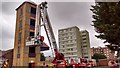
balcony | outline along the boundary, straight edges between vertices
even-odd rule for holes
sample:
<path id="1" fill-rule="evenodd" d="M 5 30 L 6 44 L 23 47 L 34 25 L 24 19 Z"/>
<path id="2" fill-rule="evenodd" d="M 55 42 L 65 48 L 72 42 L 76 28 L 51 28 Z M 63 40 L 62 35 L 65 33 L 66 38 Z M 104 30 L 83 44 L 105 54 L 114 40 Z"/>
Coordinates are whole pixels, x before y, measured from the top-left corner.
<path id="1" fill-rule="evenodd" d="M 65 52 L 70 53 L 77 52 L 77 50 L 69 50 L 68 52 L 68 50 Z"/>
<path id="2" fill-rule="evenodd" d="M 79 56 L 77 54 L 75 55 L 65 55 L 65 57 L 74 57 L 72 56 L 76 57 Z"/>
<path id="3" fill-rule="evenodd" d="M 67 48 L 64 47 L 60 47 L 59 50 L 63 50 Z"/>
<path id="4" fill-rule="evenodd" d="M 77 46 L 70 46 L 66 47 L 66 49 L 73 48 L 77 48 Z"/>
<path id="5" fill-rule="evenodd" d="M 30 37 L 30 40 L 26 40 L 26 46 L 28 46 L 35 45 L 34 40 L 36 39 L 32 38 L 32 40 Z M 36 43 L 36 45 L 37 45 L 37 44 Z"/>

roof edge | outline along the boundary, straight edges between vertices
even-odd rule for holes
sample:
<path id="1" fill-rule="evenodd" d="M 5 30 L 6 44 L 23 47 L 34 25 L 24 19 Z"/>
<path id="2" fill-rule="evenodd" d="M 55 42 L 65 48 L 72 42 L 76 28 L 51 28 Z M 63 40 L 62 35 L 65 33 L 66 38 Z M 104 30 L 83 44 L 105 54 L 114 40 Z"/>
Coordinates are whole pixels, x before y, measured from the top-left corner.
<path id="1" fill-rule="evenodd" d="M 18 10 L 23 4 L 27 3 L 37 6 L 37 4 L 33 2 L 26 1 L 24 2 L 18 7 L 15 9 Z"/>
<path id="2" fill-rule="evenodd" d="M 67 29 L 72 28 L 78 28 L 79 30 L 79 27 L 75 26 L 68 26 L 70 27 L 66 27 L 64 28 L 58 29 L 58 31 Z"/>

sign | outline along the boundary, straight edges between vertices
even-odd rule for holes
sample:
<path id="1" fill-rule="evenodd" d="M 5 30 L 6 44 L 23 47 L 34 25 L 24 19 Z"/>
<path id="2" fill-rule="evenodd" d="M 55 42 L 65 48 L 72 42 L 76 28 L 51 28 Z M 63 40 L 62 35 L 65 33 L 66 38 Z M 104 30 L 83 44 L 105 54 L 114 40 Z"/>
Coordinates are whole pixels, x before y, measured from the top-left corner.
<path id="1" fill-rule="evenodd" d="M 30 39 L 32 40 L 26 41 L 26 46 L 37 45 L 39 44 L 35 43 L 35 39 L 34 38 Z"/>

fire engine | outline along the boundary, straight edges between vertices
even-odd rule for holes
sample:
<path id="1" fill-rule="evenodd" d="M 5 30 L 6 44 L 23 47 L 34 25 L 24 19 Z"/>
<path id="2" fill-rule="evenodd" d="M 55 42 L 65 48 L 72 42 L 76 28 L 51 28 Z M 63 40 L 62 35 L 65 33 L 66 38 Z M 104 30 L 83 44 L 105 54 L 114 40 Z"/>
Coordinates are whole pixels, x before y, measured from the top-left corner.
<path id="1" fill-rule="evenodd" d="M 58 52 L 57 44 L 55 38 L 52 27 L 50 21 L 47 11 L 48 6 L 47 8 L 47 2 L 43 2 L 37 6 L 37 9 L 36 13 L 37 13 L 36 17 L 37 21 L 36 19 L 37 23 L 36 21 L 35 34 L 35 39 L 36 41 L 34 42 L 38 42 L 40 45 L 42 40 L 43 42 L 44 39 L 41 35 L 41 27 L 43 26 L 45 30 L 48 40 L 49 43 L 51 48 L 54 48 L 50 50 L 54 50 L 51 52 L 54 53 L 54 57 L 55 56 L 53 61 L 52 62 L 57 68 L 74 66 L 76 68 L 78 68 L 80 66 L 86 67 L 88 65 L 86 63 L 88 62 L 84 60 L 86 59 L 83 59 L 79 58 L 78 60 L 82 61 L 78 63 L 75 63 L 74 60 L 71 60 L 74 62 L 71 63 L 67 63 L 67 61 L 65 59 L 63 54 Z"/>
<path id="2" fill-rule="evenodd" d="M 43 26 L 45 30 L 48 40 L 49 43 L 51 48 L 54 48 L 50 50 L 53 50 L 52 53 L 54 52 L 54 54 L 55 56 L 53 61 L 51 62 L 57 66 L 58 66 L 61 64 L 59 63 L 64 63 L 62 64 L 61 65 L 65 64 L 63 65 L 66 65 L 66 60 L 65 62 L 64 55 L 63 54 L 58 52 L 57 44 L 55 38 L 51 24 L 49 18 L 47 11 L 47 2 L 43 2 L 37 6 L 37 10 L 36 13 L 37 13 L 36 17 L 37 21 L 36 19 L 37 23 L 36 21 L 35 34 L 35 41 L 36 39 L 35 44 L 36 42 L 39 43 L 41 46 L 41 43 L 44 39 L 42 35 L 41 37 L 41 27 Z"/>

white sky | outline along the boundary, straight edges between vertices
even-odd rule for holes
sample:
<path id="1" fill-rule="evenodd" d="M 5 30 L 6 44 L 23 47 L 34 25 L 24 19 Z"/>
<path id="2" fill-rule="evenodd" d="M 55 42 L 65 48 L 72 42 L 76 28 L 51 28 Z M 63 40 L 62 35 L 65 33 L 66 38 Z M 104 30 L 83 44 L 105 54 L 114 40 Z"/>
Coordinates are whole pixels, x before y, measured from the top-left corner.
<path id="1" fill-rule="evenodd" d="M 94 28 L 95 27 L 91 26 L 93 18 L 92 20 L 92 12 L 90 11 L 91 5 L 95 4 L 94 3 L 94 0 L 88 1 L 90 0 L 57 0 L 57 3 L 56 1 L 55 3 L 56 0 L 49 0 L 50 1 L 48 4 L 48 12 L 49 16 L 53 29 L 55 36 L 55 37 L 58 43 L 58 29 L 74 26 L 78 26 L 80 30 L 87 30 L 89 32 L 90 38 L 90 46 L 93 47 L 104 46 L 104 45 L 101 40 L 96 38 L 94 35 L 97 34 L 94 30 Z M 3 31 L 0 34 L 0 44 L 3 46 L 0 46 L 0 50 L 6 50 L 10 49 L 14 47 L 14 39 L 16 18 L 16 13 L 15 9 L 23 2 L 25 1 L 23 0 L 2 0 L 2 2 L 0 2 L 0 22 L 1 20 L 0 27 L 0 31 Z M 31 0 L 38 4 L 42 1 L 36 0 Z M 46 51 L 45 54 L 46 56 L 47 54 L 47 56 L 51 54 L 50 51 Z M 45 38 L 45 42 L 47 42 L 48 46 L 49 44 L 46 37 Z M 43 36 L 45 34 L 44 30 L 43 32 Z M 45 0 L 43 0 L 41 0 L 43 1 Z M 49 1 L 47 0 L 45 1 Z"/>

